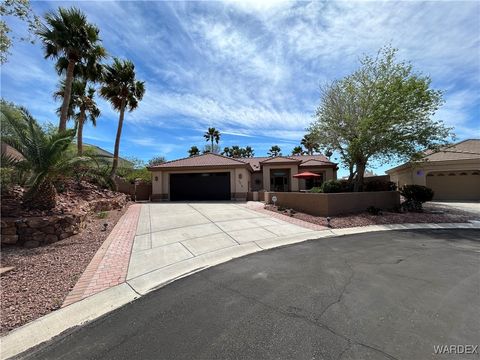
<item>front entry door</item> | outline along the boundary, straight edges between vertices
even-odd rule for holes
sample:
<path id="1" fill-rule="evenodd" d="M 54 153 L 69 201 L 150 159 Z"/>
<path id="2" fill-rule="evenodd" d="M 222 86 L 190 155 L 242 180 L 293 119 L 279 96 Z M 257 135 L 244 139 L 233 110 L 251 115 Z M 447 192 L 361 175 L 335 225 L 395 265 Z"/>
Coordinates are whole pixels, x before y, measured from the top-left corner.
<path id="1" fill-rule="evenodd" d="M 285 192 L 289 191 L 289 171 L 287 170 L 272 170 L 271 175 L 270 181 L 271 185 L 271 190 L 277 192 Z"/>

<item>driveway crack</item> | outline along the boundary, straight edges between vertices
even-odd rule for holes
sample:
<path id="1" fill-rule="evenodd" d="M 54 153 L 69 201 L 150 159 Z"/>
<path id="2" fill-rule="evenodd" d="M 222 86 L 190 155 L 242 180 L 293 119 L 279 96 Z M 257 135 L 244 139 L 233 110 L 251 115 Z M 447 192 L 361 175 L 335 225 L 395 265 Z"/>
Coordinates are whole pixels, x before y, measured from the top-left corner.
<path id="1" fill-rule="evenodd" d="M 228 291 L 238 295 L 243 298 L 267 308 L 276 313 L 289 317 L 297 318 L 329 332 L 336 336 L 346 340 L 350 347 L 354 344 L 373 350 L 392 360 L 397 360 L 399 359 L 382 350 L 370 345 L 358 341 L 334 330 L 314 317 L 313 319 L 304 314 L 298 313 L 304 309 L 299 308 L 295 308 L 296 311 L 288 311 L 261 301 L 256 298 L 244 294 L 237 290 L 221 284 L 210 279 L 201 274 L 199 275 L 206 281 L 212 284 L 214 287 Z M 338 298 L 340 301 L 345 290 L 351 282 L 353 278 L 353 270 L 350 264 L 345 259 L 345 262 L 351 270 L 351 274 L 343 288 L 341 294 Z M 322 315 L 331 306 L 334 304 L 330 304 L 326 309 L 322 311 Z M 342 357 L 345 350 L 339 354 L 339 359 Z"/>

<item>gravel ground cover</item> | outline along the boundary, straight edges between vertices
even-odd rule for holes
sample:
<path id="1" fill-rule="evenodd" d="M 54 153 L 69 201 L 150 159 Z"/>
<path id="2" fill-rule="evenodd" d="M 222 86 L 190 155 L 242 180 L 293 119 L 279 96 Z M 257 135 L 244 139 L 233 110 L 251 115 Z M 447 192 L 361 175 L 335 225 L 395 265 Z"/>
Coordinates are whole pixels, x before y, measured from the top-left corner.
<path id="1" fill-rule="evenodd" d="M 373 225 L 390 224 L 413 223 L 445 223 L 466 222 L 477 218 L 474 214 L 449 207 L 431 204 L 424 204 L 424 213 L 401 213 L 382 211 L 381 215 L 373 215 L 366 212 L 362 213 L 333 216 L 330 222 L 332 228 L 343 228 Z M 323 226 L 327 225 L 327 217 L 315 216 L 300 212 L 295 212 L 292 217 L 305 221 Z M 285 211 L 279 211 L 274 205 L 266 205 L 266 209 L 275 212 L 285 214 Z"/>
<path id="2" fill-rule="evenodd" d="M 15 328 L 42 316 L 61 307 L 64 299 L 81 275 L 98 249 L 102 244 L 117 222 L 127 209 L 128 205 L 120 209 L 91 215 L 88 219 L 86 228 L 78 234 L 53 244 L 32 249 L 21 248 L 15 246 L 2 248 L 0 263 L 1 267 L 14 267 L 14 269 L 1 275 L 0 279 L 1 295 L 1 303 L 0 334 L 3 335 Z M 105 223 L 109 224 L 106 231 L 102 231 Z"/>

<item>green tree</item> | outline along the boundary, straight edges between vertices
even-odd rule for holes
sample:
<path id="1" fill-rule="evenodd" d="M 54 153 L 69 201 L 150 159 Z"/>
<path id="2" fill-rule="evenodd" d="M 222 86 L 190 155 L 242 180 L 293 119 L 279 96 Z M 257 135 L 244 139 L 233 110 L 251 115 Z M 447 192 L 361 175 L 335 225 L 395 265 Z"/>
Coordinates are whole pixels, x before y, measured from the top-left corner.
<path id="1" fill-rule="evenodd" d="M 220 132 L 213 127 L 211 127 L 205 132 L 204 137 L 206 140 L 206 141 L 211 143 L 210 146 L 210 151 L 208 152 L 212 152 L 215 153 L 219 151 L 215 151 L 216 147 L 214 145 L 214 141 L 217 145 L 218 144 L 221 136 Z"/>
<path id="2" fill-rule="evenodd" d="M 148 161 L 148 166 L 152 166 L 159 165 L 165 162 L 166 162 L 166 158 L 163 156 L 156 156 L 154 157 Z"/>
<path id="3" fill-rule="evenodd" d="M 304 154 L 304 150 L 303 150 L 302 146 L 295 146 L 292 151 L 292 155 L 302 155 Z"/>
<path id="4" fill-rule="evenodd" d="M 10 52 L 9 51 L 12 44 L 12 38 L 16 37 L 11 35 L 13 30 L 6 24 L 5 18 L 10 16 L 19 19 L 27 24 L 29 34 L 34 34 L 40 25 L 40 21 L 39 17 L 35 15 L 31 7 L 31 4 L 29 0 L 3 0 L 0 4 L 0 64 L 5 63 Z M 20 40 L 34 42 L 33 37 L 28 36 L 26 37 L 20 37 Z"/>
<path id="5" fill-rule="evenodd" d="M 375 57 L 365 56 L 360 61 L 360 68 L 345 78 L 334 81 L 323 88 L 321 100 L 316 112 L 316 119 L 309 129 L 322 148 L 337 151 L 340 155 L 342 161 L 350 170 L 349 180 L 354 182 L 354 191 L 362 191 L 364 172 L 370 161 L 411 160 L 418 159 L 422 150 L 435 149 L 447 142 L 448 137 L 452 135 L 450 128 L 445 127 L 442 121 L 436 121 L 431 118 L 443 103 L 442 92 L 431 88 L 431 78 L 414 71 L 410 63 L 396 61 L 396 49 L 384 46 Z"/>
<path id="6" fill-rule="evenodd" d="M 94 98 L 95 90 L 93 87 L 88 87 L 86 81 L 78 80 L 76 78 L 72 84 L 71 97 L 68 112 L 68 118 L 72 118 L 75 120 L 77 131 L 77 156 L 83 156 L 83 129 L 87 119 L 91 122 L 93 126 L 96 126 L 96 121 L 100 114 L 100 110 L 98 107 Z M 65 92 L 65 85 L 63 81 L 60 90 L 55 95 L 59 97 L 63 97 Z M 57 112 L 57 113 L 61 111 L 60 107 Z"/>
<path id="7" fill-rule="evenodd" d="M 68 62 L 65 79 L 65 90 L 61 110 L 59 126 L 59 131 L 65 131 L 68 115 L 68 110 L 71 94 L 71 89 L 74 77 L 75 66 L 79 63 L 84 62 L 88 62 L 92 55 L 100 53 L 104 51 L 100 44 L 99 29 L 94 25 L 87 22 L 86 15 L 78 9 L 73 7 L 68 9 L 60 7 L 57 12 L 50 12 L 45 15 L 46 25 L 42 25 L 36 33 L 41 38 L 44 45 L 44 53 L 46 58 L 52 58 L 56 59 L 64 57 Z"/>
<path id="8" fill-rule="evenodd" d="M 188 151 L 190 157 L 198 155 L 200 155 L 200 151 L 198 147 L 196 146 L 192 146 Z"/>
<path id="9" fill-rule="evenodd" d="M 10 125 L 14 132 L 12 136 L 3 137 L 2 141 L 11 146 L 22 155 L 23 159 L 10 159 L 15 167 L 28 173 L 27 190 L 24 194 L 23 202 L 24 206 L 43 210 L 50 209 L 56 206 L 56 190 L 53 184 L 59 177 L 63 177 L 70 173 L 82 163 L 87 161 L 87 158 L 69 156 L 68 150 L 74 138 L 76 130 L 74 129 L 48 134 L 40 127 L 35 119 L 30 115 L 26 109 L 19 108 L 17 112 L 10 109 L 2 102 L 1 116 Z"/>
<path id="10" fill-rule="evenodd" d="M 315 153 L 313 152 L 318 152 L 320 147 L 319 144 L 315 139 L 315 137 L 309 134 L 307 134 L 302 138 L 301 143 L 305 148 L 308 155 L 312 155 Z"/>
<path id="11" fill-rule="evenodd" d="M 126 109 L 131 112 L 138 107 L 138 103 L 142 100 L 145 92 L 144 82 L 136 80 L 135 67 L 131 61 L 114 58 L 112 65 L 106 65 L 103 80 L 103 84 L 100 90 L 100 95 L 110 102 L 113 108 L 119 112 L 119 119 L 115 143 L 113 161 L 110 177 L 114 180 L 119 160 L 119 150 L 125 112 Z"/>
<path id="12" fill-rule="evenodd" d="M 269 157 L 282 156 L 281 149 L 278 145 L 275 145 L 271 147 L 268 152 Z"/>

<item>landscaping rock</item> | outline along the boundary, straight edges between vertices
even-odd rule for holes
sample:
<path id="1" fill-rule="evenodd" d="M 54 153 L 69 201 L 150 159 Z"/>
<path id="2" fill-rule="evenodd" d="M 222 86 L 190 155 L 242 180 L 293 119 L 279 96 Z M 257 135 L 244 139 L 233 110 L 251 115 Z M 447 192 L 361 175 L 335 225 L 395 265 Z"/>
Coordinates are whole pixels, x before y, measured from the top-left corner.
<path id="1" fill-rule="evenodd" d="M 7 197 L 2 198 L 1 206 L 2 214 L 7 216 L 1 219 L 2 244 L 17 244 L 31 247 L 50 243 L 67 238 L 80 232 L 86 225 L 87 214 L 123 208 L 128 203 L 128 195 L 98 188 L 98 186 L 84 182 L 79 183 L 71 181 L 66 183 L 64 191 L 57 195 L 57 206 L 49 211 L 29 210 L 21 208 L 23 189 L 19 188 Z"/>
<path id="2" fill-rule="evenodd" d="M 24 243 L 24 247 L 29 248 L 34 248 L 40 246 L 40 242 L 38 241 L 33 240 L 29 240 Z"/>
<path id="3" fill-rule="evenodd" d="M 18 235 L 2 235 L 1 238 L 1 244 L 5 244 L 12 245 L 16 244 L 18 241 Z"/>

